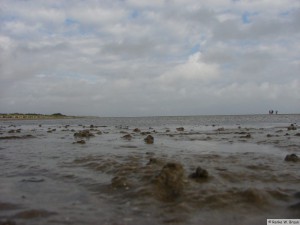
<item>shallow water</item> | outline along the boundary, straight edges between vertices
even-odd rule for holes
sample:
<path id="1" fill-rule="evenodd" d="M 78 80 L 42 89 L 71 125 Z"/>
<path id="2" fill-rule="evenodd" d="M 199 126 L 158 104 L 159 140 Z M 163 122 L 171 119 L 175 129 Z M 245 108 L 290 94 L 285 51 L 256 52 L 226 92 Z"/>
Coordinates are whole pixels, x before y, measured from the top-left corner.
<path id="1" fill-rule="evenodd" d="M 247 116 L 152 117 L 142 118 L 89 118 L 66 120 L 0 121 L 0 224 L 86 224 L 245 224 L 266 224 L 266 218 L 300 218 L 299 202 L 300 188 L 300 162 L 284 162 L 285 155 L 293 153 L 300 155 L 300 141 L 299 132 L 300 115 L 254 115 Z M 195 179 L 189 177 L 199 166 L 208 171 L 208 177 Z M 74 133 L 87 129 L 94 136 L 89 138 L 75 138 Z M 143 139 L 150 134 L 154 137 L 154 144 L 146 144 Z M 289 124 L 294 124 L 296 130 L 287 130 Z M 131 134 L 131 140 L 121 138 L 127 134 Z M 184 131 L 176 131 L 177 127 L 183 127 Z M 134 132 L 134 128 L 139 128 L 142 132 Z M 85 144 L 75 143 L 80 140 L 84 140 Z"/>

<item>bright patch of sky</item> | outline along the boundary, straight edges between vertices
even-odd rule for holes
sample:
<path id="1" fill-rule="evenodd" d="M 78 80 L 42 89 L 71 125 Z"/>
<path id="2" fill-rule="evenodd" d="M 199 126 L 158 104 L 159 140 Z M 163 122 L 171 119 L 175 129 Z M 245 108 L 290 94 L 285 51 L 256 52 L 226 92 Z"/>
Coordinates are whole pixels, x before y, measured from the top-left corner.
<path id="1" fill-rule="evenodd" d="M 246 13 L 245 11 L 242 15 L 243 24 L 244 23 L 246 24 L 251 23 L 251 16 L 254 15 L 250 13 L 246 11 Z"/>

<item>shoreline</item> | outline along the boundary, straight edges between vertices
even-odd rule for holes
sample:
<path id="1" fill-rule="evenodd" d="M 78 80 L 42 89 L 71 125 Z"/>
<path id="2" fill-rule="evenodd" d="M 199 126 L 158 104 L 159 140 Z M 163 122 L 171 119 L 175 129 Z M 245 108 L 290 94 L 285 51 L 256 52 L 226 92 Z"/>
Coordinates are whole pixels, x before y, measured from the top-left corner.
<path id="1" fill-rule="evenodd" d="M 0 121 L 4 121 L 27 120 L 50 120 L 69 119 L 84 118 L 84 116 L 77 116 L 69 115 L 65 115 L 61 113 L 46 114 L 36 113 L 0 113 Z"/>
<path id="2" fill-rule="evenodd" d="M 79 118 L 150 118 L 163 117 L 161 118 L 170 117 L 223 117 L 244 116 L 283 116 L 296 115 L 294 116 L 300 115 L 300 113 L 286 113 L 270 114 L 266 113 L 240 114 L 215 114 L 207 115 L 209 114 L 189 115 L 159 115 L 137 116 L 86 116 L 71 116 L 60 114 L 62 115 L 32 114 L 20 114 L 22 113 L 10 114 L 0 113 L 0 120 L 14 120 L 16 119 L 21 120 L 25 120 L 46 119 L 58 119 Z M 27 118 L 29 117 L 35 117 L 33 118 Z M 23 118 L 18 118 L 18 117 L 22 117 Z"/>
<path id="3" fill-rule="evenodd" d="M 0 121 L 18 121 L 27 120 L 25 121 L 30 120 L 53 120 L 70 119 L 75 119 L 84 118 L 86 117 L 76 116 L 66 116 L 64 117 L 45 117 L 29 118 L 0 118 Z"/>

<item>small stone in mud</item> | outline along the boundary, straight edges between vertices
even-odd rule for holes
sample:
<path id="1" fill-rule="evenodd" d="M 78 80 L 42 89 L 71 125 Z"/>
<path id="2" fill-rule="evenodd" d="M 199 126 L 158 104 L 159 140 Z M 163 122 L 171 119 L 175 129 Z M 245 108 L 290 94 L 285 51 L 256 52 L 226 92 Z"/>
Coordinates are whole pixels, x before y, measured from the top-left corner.
<path id="1" fill-rule="evenodd" d="M 122 138 L 127 140 L 131 140 L 132 138 L 133 137 L 129 134 L 127 134 L 122 137 Z"/>
<path id="2" fill-rule="evenodd" d="M 293 124 L 291 124 L 288 128 L 287 126 L 287 130 L 297 130 L 296 126 Z"/>
<path id="3" fill-rule="evenodd" d="M 300 136 L 300 133 L 296 133 L 298 134 L 295 134 L 295 136 Z"/>
<path id="4" fill-rule="evenodd" d="M 86 144 L 86 141 L 84 140 L 80 140 L 79 141 L 72 143 L 75 144 L 77 143 L 78 144 Z"/>
<path id="5" fill-rule="evenodd" d="M 0 225 L 17 225 L 17 223 L 11 220 L 8 220 L 4 221 L 0 221 Z"/>
<path id="6" fill-rule="evenodd" d="M 222 127 L 223 128 L 218 128 L 217 131 L 224 131 L 226 130 Z"/>
<path id="7" fill-rule="evenodd" d="M 184 131 L 184 127 L 179 127 L 175 129 L 178 131 Z"/>
<path id="8" fill-rule="evenodd" d="M 153 152 L 146 152 L 146 155 L 155 155 L 155 153 Z"/>
<path id="9" fill-rule="evenodd" d="M 273 136 L 274 135 L 268 134 L 267 135 L 268 139 L 269 138 Z"/>
<path id="10" fill-rule="evenodd" d="M 191 174 L 190 175 L 189 177 L 193 179 L 199 179 L 208 178 L 208 174 L 207 170 L 204 169 L 200 167 L 197 167 L 195 172 Z"/>
<path id="11" fill-rule="evenodd" d="M 240 138 L 251 138 L 251 134 L 248 134 L 244 136 L 240 136 Z"/>
<path id="12" fill-rule="evenodd" d="M 156 158 L 150 158 L 148 163 L 146 164 L 149 165 L 159 165 L 163 164 L 163 161 L 160 160 Z"/>
<path id="13" fill-rule="evenodd" d="M 285 161 L 290 161 L 295 162 L 299 161 L 299 157 L 295 154 L 289 154 L 291 155 L 287 155 L 285 158 Z"/>
<path id="14" fill-rule="evenodd" d="M 155 158 L 150 158 L 148 163 L 147 164 L 147 165 L 154 164 L 155 164 L 159 161 Z"/>
<path id="15" fill-rule="evenodd" d="M 150 135 L 149 135 L 143 140 L 148 144 L 153 144 L 154 142 L 154 137 Z"/>

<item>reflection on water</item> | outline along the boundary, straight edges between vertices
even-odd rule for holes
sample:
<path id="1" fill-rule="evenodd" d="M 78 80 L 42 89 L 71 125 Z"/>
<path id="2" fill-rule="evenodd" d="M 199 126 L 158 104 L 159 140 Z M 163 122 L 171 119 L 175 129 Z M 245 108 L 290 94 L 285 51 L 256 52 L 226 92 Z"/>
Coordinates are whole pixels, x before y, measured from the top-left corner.
<path id="1" fill-rule="evenodd" d="M 300 156 L 300 145 L 299 130 L 287 130 L 289 124 L 294 123 L 296 128 L 300 121 L 300 115 L 257 115 L 251 116 L 158 117 L 140 118 L 88 118 L 73 120 L 21 121 L 0 121 L 0 224 L 266 224 L 266 218 L 299 218 L 300 187 L 299 174 L 300 162 L 284 162 L 285 155 L 293 153 Z M 144 139 L 148 134 L 154 137 L 154 144 L 145 144 Z M 206 171 L 206 176 L 201 175 L 200 168 Z M 130 133 L 131 138 L 121 138 Z"/>

